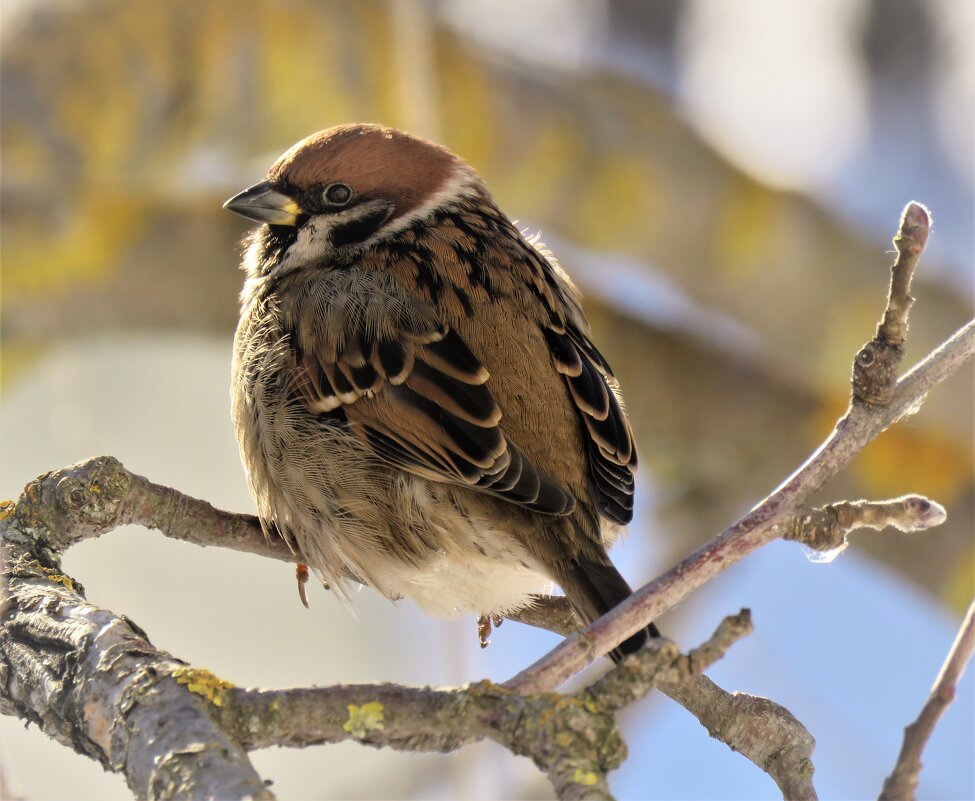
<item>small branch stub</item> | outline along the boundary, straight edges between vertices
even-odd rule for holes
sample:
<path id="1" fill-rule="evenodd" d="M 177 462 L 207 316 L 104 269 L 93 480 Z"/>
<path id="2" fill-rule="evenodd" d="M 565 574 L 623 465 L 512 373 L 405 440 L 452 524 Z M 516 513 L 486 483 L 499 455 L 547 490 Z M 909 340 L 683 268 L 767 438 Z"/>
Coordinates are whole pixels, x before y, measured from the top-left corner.
<path id="1" fill-rule="evenodd" d="M 930 228 L 930 214 L 924 206 L 916 202 L 910 202 L 902 214 L 898 231 L 893 240 L 898 255 L 891 269 L 891 278 L 886 308 L 875 337 L 861 348 L 855 357 L 852 380 L 854 401 L 874 405 L 887 406 L 893 397 L 898 367 L 903 356 L 903 347 L 908 331 L 908 317 L 914 299 L 910 294 L 910 286 L 918 259 L 926 244 Z"/>
<path id="2" fill-rule="evenodd" d="M 626 658 L 591 686 L 587 692 L 589 697 L 598 703 L 601 709 L 608 711 L 617 711 L 646 694 L 649 688 L 655 686 L 662 681 L 673 683 L 681 678 L 700 675 L 705 669 L 723 657 L 729 648 L 739 640 L 752 634 L 754 629 L 749 609 L 743 609 L 736 615 L 726 617 L 707 641 L 683 657 L 675 645 L 666 640 L 652 640 L 646 647 L 663 651 L 669 648 L 673 655 L 668 670 L 678 671 L 678 675 L 660 675 L 660 665 L 644 660 Z"/>
<path id="3" fill-rule="evenodd" d="M 921 204 L 913 201 L 906 206 L 901 218 L 898 232 L 894 239 L 894 245 L 898 252 L 898 257 L 891 269 L 891 281 L 887 305 L 883 319 L 878 327 L 877 339 L 894 344 L 902 344 L 906 339 L 908 331 L 908 315 L 914 299 L 910 294 L 910 286 L 918 258 L 926 245 L 930 229 L 930 212 Z"/>
<path id="4" fill-rule="evenodd" d="M 818 552 L 824 552 L 845 548 L 849 533 L 861 528 L 880 530 L 891 526 L 903 532 L 913 532 L 927 529 L 944 523 L 948 515 L 943 506 L 925 497 L 916 495 L 907 495 L 902 497 L 881 501 L 843 501 L 828 505 L 798 512 L 794 519 L 794 525 L 783 535 L 783 539 L 797 541 Z"/>

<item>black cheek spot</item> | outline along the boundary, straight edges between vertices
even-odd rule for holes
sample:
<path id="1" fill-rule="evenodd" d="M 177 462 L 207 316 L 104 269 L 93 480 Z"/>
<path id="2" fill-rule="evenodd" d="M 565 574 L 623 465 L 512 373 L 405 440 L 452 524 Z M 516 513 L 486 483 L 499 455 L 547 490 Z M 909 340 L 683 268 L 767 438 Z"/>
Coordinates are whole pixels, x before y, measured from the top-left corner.
<path id="1" fill-rule="evenodd" d="M 361 216 L 338 225 L 332 229 L 329 236 L 331 243 L 335 248 L 359 243 L 367 239 L 377 232 L 382 225 L 388 220 L 392 212 L 392 206 L 382 206 L 366 213 Z"/>

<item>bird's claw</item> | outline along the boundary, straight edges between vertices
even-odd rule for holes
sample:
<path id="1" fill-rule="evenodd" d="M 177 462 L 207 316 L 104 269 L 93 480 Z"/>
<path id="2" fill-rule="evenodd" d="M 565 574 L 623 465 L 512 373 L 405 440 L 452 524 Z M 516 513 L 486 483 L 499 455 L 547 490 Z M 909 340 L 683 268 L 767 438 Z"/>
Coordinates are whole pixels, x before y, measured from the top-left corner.
<path id="1" fill-rule="evenodd" d="M 305 608 L 309 608 L 309 604 L 306 591 L 306 586 L 309 579 L 309 570 L 308 565 L 300 563 L 296 565 L 295 575 L 297 581 L 299 598 L 302 604 Z"/>

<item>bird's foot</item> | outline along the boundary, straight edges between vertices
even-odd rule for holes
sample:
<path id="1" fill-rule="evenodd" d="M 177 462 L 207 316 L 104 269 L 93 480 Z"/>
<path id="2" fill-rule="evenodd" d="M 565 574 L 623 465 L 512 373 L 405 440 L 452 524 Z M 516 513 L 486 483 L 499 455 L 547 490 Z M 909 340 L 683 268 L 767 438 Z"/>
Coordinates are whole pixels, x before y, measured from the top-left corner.
<path id="1" fill-rule="evenodd" d="M 503 617 L 496 614 L 490 615 L 482 615 L 477 617 L 477 631 L 479 643 L 482 649 L 487 647 L 490 643 L 490 636 L 492 629 L 492 624 L 495 629 L 500 627 L 503 621 Z"/>
<path id="2" fill-rule="evenodd" d="M 491 616 L 486 615 L 482 615 L 477 617 L 477 633 L 480 646 L 482 649 L 487 647 L 490 643 L 490 636 L 492 628 L 492 621 Z"/>

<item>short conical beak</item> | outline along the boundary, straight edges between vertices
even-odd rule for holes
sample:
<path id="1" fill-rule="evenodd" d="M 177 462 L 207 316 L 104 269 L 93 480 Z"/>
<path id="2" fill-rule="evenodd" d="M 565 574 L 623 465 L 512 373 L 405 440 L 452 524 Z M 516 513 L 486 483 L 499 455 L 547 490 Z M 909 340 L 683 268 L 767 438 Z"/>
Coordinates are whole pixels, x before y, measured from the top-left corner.
<path id="1" fill-rule="evenodd" d="M 251 220 L 261 223 L 290 226 L 296 225 L 298 218 L 305 213 L 299 204 L 291 197 L 271 188 L 268 182 L 262 182 L 247 189 L 225 202 L 224 208 Z"/>

